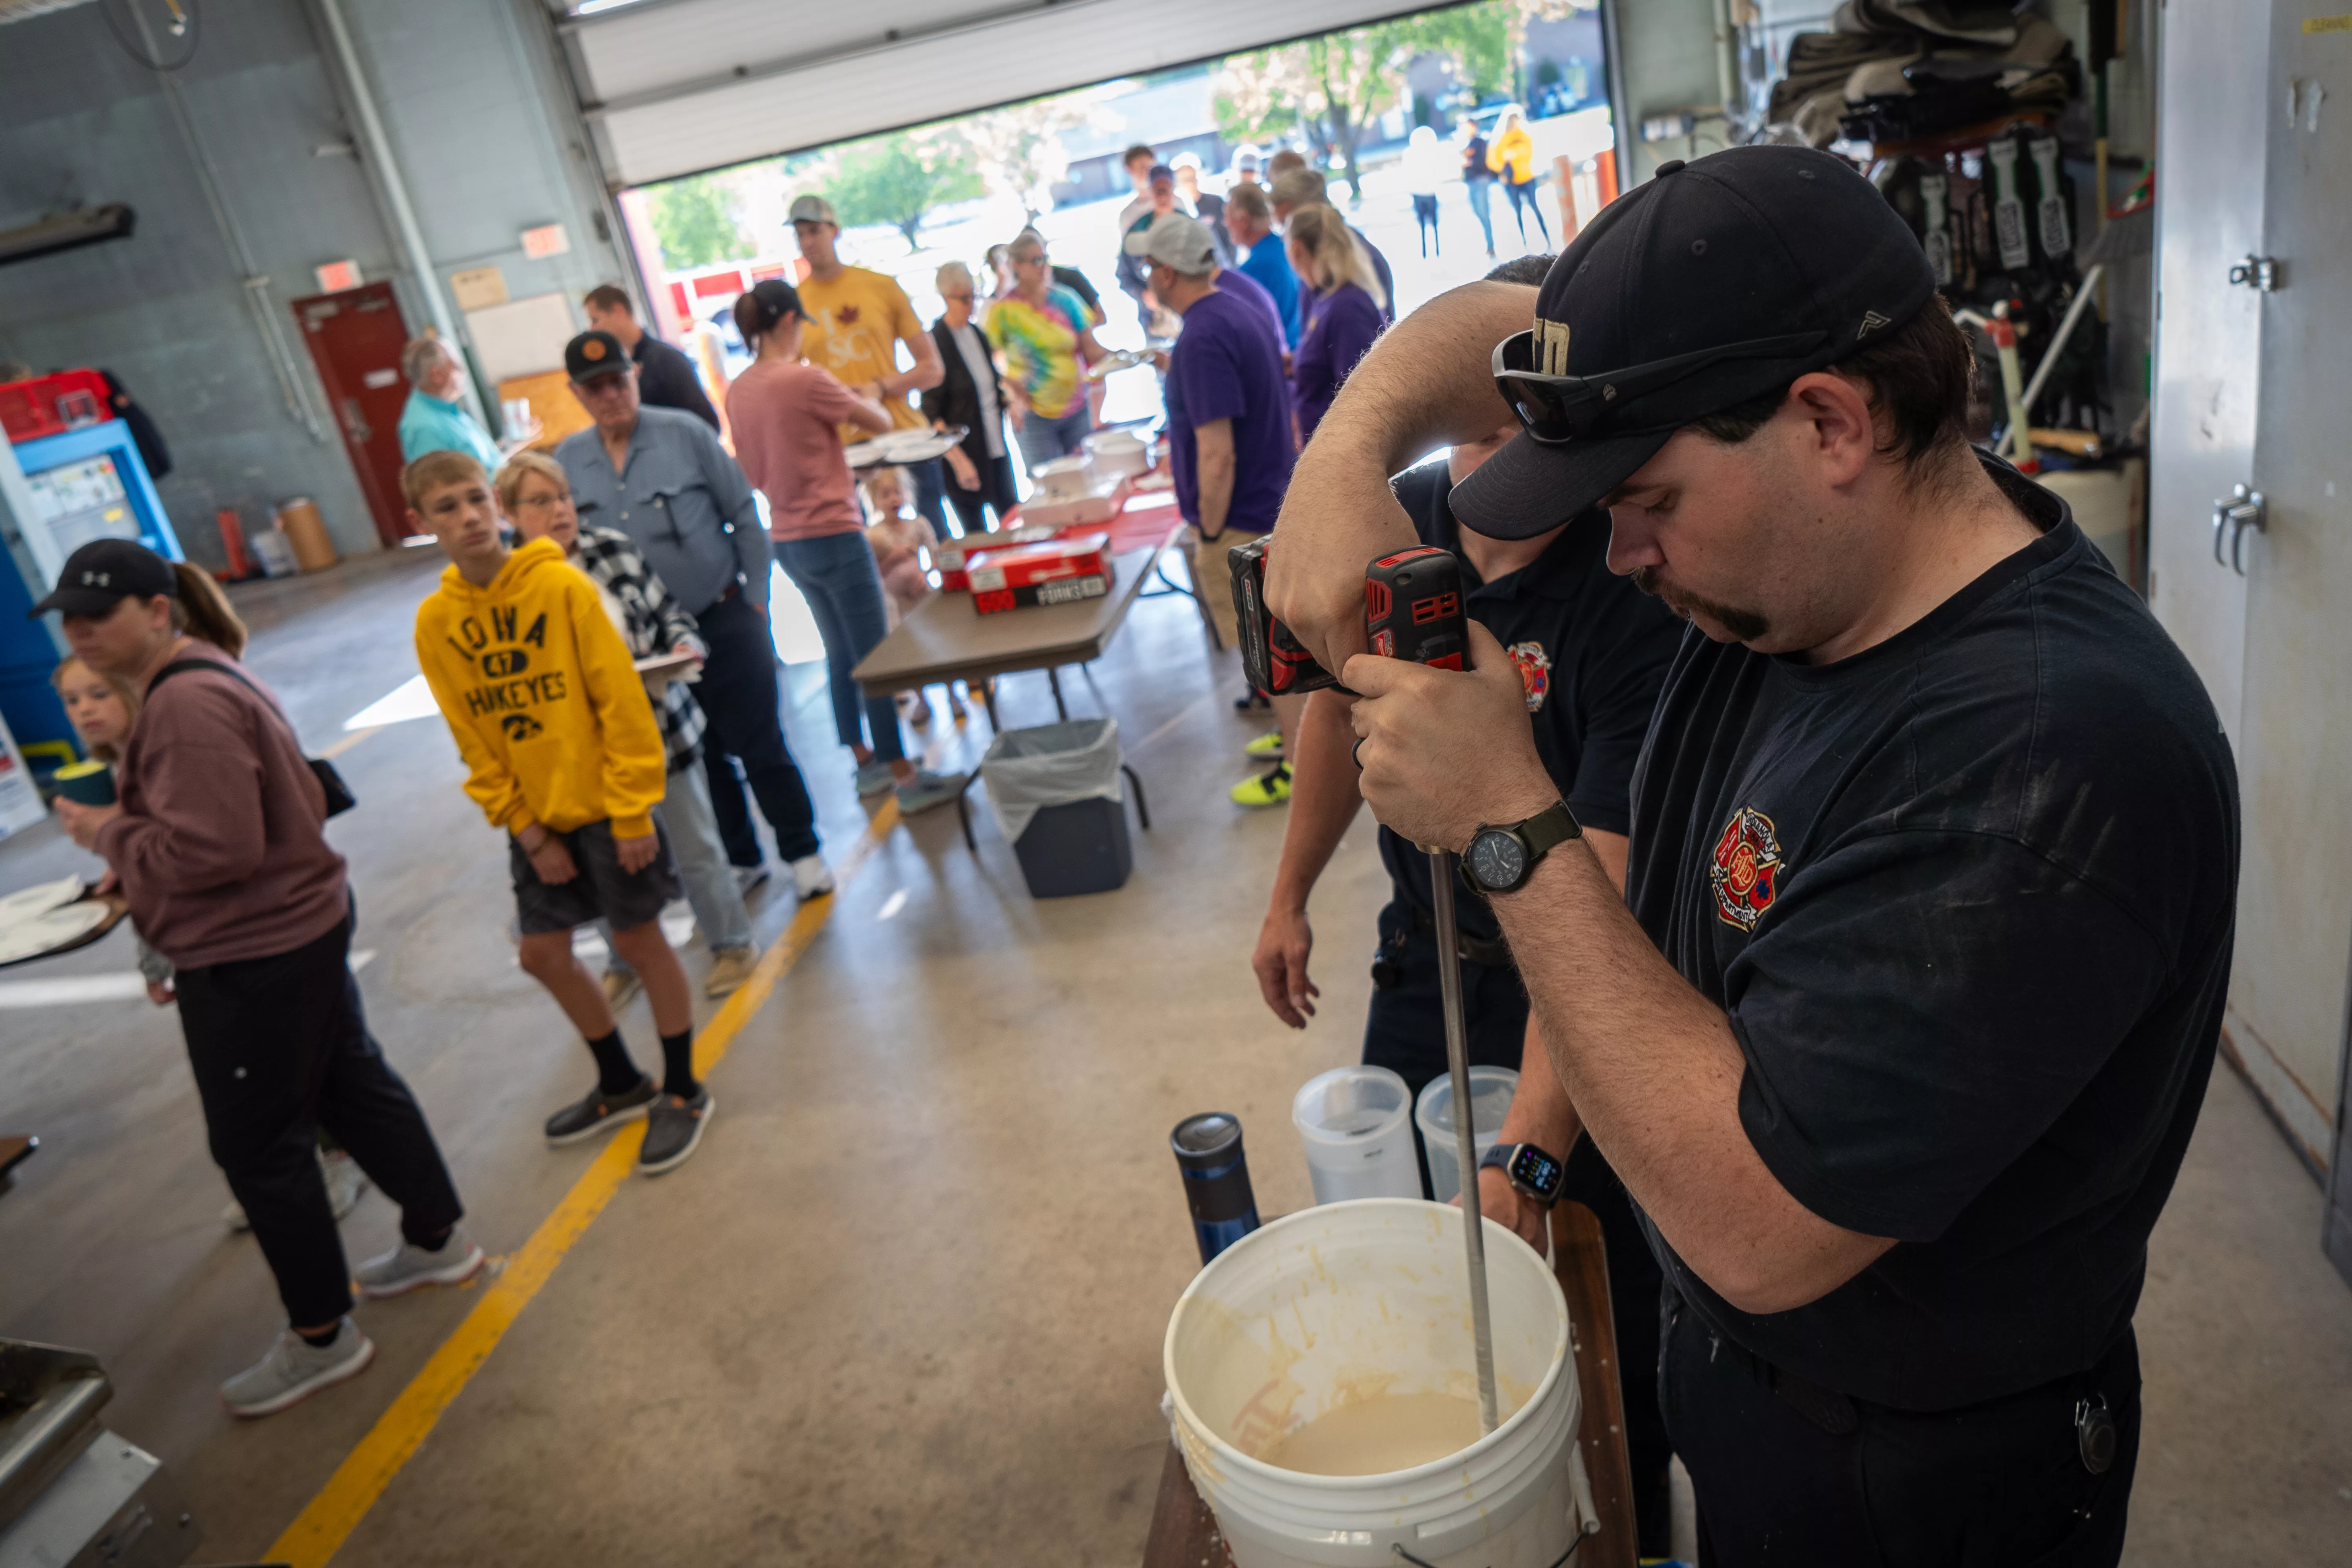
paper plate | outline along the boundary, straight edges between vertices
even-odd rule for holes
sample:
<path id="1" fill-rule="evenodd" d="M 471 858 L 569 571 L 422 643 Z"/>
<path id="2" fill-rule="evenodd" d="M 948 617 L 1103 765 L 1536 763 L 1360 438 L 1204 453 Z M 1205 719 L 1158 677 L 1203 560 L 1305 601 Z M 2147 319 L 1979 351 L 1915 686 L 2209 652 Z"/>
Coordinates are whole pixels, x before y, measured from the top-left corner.
<path id="1" fill-rule="evenodd" d="M 25 920 L 38 916 L 72 902 L 83 895 L 84 886 L 79 876 L 64 877 L 53 882 L 37 885 L 0 898 L 0 927 L 5 927 Z"/>
<path id="2" fill-rule="evenodd" d="M 96 900 L 70 904 L 0 926 L 0 964 L 38 956 L 72 943 L 105 923 L 111 913 L 107 902 Z"/>

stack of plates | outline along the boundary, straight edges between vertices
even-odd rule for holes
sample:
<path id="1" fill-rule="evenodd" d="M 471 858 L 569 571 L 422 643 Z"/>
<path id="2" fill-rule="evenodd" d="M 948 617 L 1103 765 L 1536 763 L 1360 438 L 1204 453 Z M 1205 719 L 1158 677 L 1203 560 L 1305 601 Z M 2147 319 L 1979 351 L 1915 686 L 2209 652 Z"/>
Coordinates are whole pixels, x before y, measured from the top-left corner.
<path id="1" fill-rule="evenodd" d="M 919 464 L 939 458 L 963 440 L 970 431 L 964 426 L 950 426 L 944 430 L 917 429 L 898 430 L 845 447 L 845 456 L 851 468 L 858 469 L 888 464 Z"/>
<path id="2" fill-rule="evenodd" d="M 0 899 L 0 964 L 42 955 L 79 941 L 107 922 L 112 911 L 104 900 L 84 900 L 85 887 L 79 876 L 68 876 L 56 881 L 29 888 Z"/>

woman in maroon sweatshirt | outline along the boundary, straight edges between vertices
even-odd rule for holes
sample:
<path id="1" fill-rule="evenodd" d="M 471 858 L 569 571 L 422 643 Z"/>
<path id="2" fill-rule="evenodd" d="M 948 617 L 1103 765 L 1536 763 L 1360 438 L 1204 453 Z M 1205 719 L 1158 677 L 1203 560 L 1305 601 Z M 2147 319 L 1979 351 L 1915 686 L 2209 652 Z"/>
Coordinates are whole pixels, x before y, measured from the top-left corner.
<path id="1" fill-rule="evenodd" d="M 126 680 L 144 700 L 116 765 L 117 804 L 97 808 L 60 799 L 57 809 L 72 840 L 108 859 L 146 940 L 175 964 L 179 1012 L 215 1158 L 246 1212 L 278 1286 L 290 1324 L 258 1363 L 222 1384 L 222 1400 L 237 1415 L 267 1415 L 367 1367 L 374 1347 L 349 1319 L 351 1278 L 312 1149 L 322 1123 L 402 1210 L 403 1245 L 356 1270 L 361 1291 L 372 1298 L 465 1279 L 481 1267 L 484 1255 L 457 1225 L 463 1210 L 420 1108 L 370 1036 L 347 959 L 352 922 L 344 862 L 323 837 L 326 795 L 278 706 L 236 663 L 245 631 L 209 577 L 126 541 L 103 539 L 76 550 L 36 614 L 57 609 L 74 655 L 96 672 Z"/>

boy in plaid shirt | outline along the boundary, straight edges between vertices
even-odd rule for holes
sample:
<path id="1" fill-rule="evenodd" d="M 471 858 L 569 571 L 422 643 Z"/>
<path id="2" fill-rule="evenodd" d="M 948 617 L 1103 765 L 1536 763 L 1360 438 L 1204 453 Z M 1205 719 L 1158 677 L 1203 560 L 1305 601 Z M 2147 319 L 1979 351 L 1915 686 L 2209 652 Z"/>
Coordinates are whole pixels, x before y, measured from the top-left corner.
<path id="1" fill-rule="evenodd" d="M 520 451 L 500 469 L 494 483 L 501 512 L 525 540 L 550 539 L 593 582 L 634 658 L 682 653 L 698 659 L 704 652 L 695 623 L 642 557 L 630 537 L 615 531 L 579 528 L 563 468 L 542 453 Z M 704 990 L 712 998 L 726 995 L 748 979 L 756 959 L 751 920 L 719 834 L 699 759 L 706 720 L 687 689 L 694 666 L 651 692 L 667 756 L 666 789 L 659 809 L 685 892 L 714 959 Z M 600 921 L 609 956 L 603 984 L 615 1009 L 626 1003 L 641 984 L 610 941 L 610 930 Z"/>

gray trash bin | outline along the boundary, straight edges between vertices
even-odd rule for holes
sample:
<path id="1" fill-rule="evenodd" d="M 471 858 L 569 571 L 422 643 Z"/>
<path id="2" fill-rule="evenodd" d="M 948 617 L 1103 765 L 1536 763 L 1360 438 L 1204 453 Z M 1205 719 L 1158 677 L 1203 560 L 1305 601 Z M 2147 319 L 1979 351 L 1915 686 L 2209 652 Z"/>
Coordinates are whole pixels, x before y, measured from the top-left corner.
<path id="1" fill-rule="evenodd" d="M 1122 762 L 1115 720 L 1098 717 L 1006 731 L 997 735 L 982 758 L 980 770 L 994 816 L 1015 850 L 1032 897 L 1045 898 L 1109 891 L 1122 886 L 1131 871 L 1132 855 L 1125 819 Z"/>

